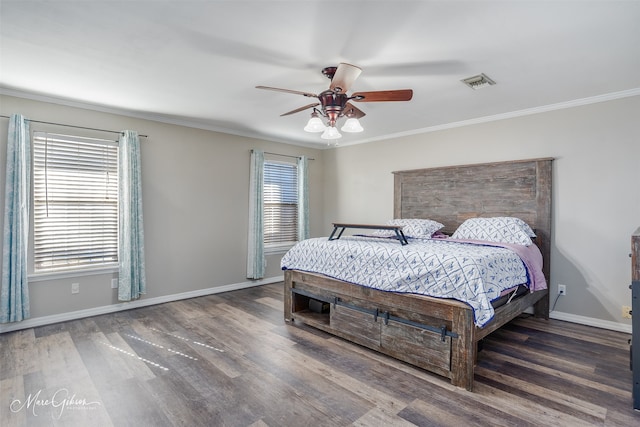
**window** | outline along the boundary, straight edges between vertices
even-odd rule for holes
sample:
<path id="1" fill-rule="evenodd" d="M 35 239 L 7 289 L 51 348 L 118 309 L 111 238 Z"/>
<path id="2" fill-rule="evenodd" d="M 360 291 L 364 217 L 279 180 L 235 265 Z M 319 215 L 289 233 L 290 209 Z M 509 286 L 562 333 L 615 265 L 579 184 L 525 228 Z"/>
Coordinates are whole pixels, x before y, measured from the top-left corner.
<path id="1" fill-rule="evenodd" d="M 264 215 L 263 219 L 264 229 L 264 240 L 265 246 L 276 246 L 295 243 L 298 239 L 298 188 L 297 165 L 289 163 L 270 161 L 264 161 Z"/>
<path id="2" fill-rule="evenodd" d="M 33 139 L 34 154 L 33 158 L 34 228 L 33 251 L 34 271 L 38 273 L 81 268 L 113 266 L 118 263 L 118 173 L 117 168 L 118 144 L 112 141 L 36 132 Z"/>

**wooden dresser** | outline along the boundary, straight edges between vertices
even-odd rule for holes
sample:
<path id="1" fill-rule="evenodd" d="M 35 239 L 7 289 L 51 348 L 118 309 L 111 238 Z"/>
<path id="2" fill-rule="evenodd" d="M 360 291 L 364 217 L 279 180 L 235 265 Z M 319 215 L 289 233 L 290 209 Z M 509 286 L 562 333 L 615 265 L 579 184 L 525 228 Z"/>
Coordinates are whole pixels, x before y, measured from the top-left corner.
<path id="1" fill-rule="evenodd" d="M 634 409 L 640 411 L 640 228 L 638 228 L 631 237 L 631 252 L 632 274 L 632 282 L 631 286 L 632 292 L 632 337 L 631 368 L 633 372 L 633 401 Z"/>

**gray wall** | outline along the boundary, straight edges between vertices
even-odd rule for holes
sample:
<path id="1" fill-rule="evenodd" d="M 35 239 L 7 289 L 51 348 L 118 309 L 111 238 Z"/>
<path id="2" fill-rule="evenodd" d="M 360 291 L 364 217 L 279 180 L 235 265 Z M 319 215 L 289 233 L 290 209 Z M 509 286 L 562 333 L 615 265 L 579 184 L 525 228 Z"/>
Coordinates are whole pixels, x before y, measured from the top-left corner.
<path id="1" fill-rule="evenodd" d="M 328 221 L 375 223 L 388 220 L 393 214 L 393 171 L 440 166 L 544 157 L 554 157 L 553 223 L 551 274 L 552 304 L 559 283 L 567 285 L 567 295 L 558 300 L 553 317 L 617 329 L 630 330 L 630 321 L 622 318 L 622 305 L 630 305 L 630 235 L 640 224 L 640 97 L 636 96 L 617 100 L 446 130 L 345 147 L 329 152 L 325 157 L 325 199 L 336 203 L 325 204 L 324 218 Z"/>
<path id="2" fill-rule="evenodd" d="M 143 298 L 154 298 L 226 285 L 246 284 L 249 158 L 251 149 L 257 148 L 281 154 L 306 155 L 316 160 L 310 161 L 310 231 L 312 235 L 327 234 L 322 216 L 323 178 L 323 151 L 285 144 L 281 144 L 83 109 L 6 96 L 0 98 L 0 114 L 7 115 L 18 113 L 37 120 L 114 130 L 132 129 L 150 137 L 141 139 L 143 194 L 147 279 L 147 293 Z M 100 274 L 30 282 L 31 314 L 33 318 L 118 304 L 116 292 L 109 285 L 114 273 Z M 0 194 L 0 213 L 4 207 L 4 189 L 8 119 L 0 119 Z M 33 123 L 31 129 L 102 137 L 117 137 L 112 135 Z M 279 266 L 281 255 L 270 255 L 267 259 L 266 279 L 283 276 Z M 74 282 L 80 284 L 80 293 L 71 295 L 71 286 Z"/>

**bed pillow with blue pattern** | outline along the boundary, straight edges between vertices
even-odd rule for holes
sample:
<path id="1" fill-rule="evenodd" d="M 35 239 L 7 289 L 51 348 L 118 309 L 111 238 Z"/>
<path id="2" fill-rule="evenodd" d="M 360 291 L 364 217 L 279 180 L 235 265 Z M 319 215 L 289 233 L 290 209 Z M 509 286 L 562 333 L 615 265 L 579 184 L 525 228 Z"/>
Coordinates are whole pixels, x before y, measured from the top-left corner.
<path id="1" fill-rule="evenodd" d="M 471 218 L 464 221 L 450 238 L 465 240 L 480 240 L 492 242 L 518 244 L 528 246 L 533 243 L 531 238 L 536 236 L 531 228 L 526 222 L 519 218 L 513 217 L 492 217 L 488 218 Z"/>

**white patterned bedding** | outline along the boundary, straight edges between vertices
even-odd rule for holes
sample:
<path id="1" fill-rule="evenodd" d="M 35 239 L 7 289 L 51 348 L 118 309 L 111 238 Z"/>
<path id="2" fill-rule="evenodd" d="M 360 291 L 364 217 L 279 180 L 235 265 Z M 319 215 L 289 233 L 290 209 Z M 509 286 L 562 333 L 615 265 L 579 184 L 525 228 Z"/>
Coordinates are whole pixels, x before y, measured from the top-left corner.
<path id="1" fill-rule="evenodd" d="M 315 238 L 302 241 L 289 250 L 281 260 L 282 270 L 290 269 L 318 273 L 340 280 L 385 291 L 412 293 L 442 298 L 450 298 L 465 302 L 473 308 L 475 325 L 483 326 L 493 318 L 495 312 L 490 302 L 499 297 L 502 291 L 520 284 L 529 283 L 529 274 L 522 259 L 513 251 L 507 248 L 452 241 L 448 239 L 410 239 L 410 244 L 402 246 L 397 240 L 359 236 L 350 236 L 330 241 L 326 238 Z"/>

